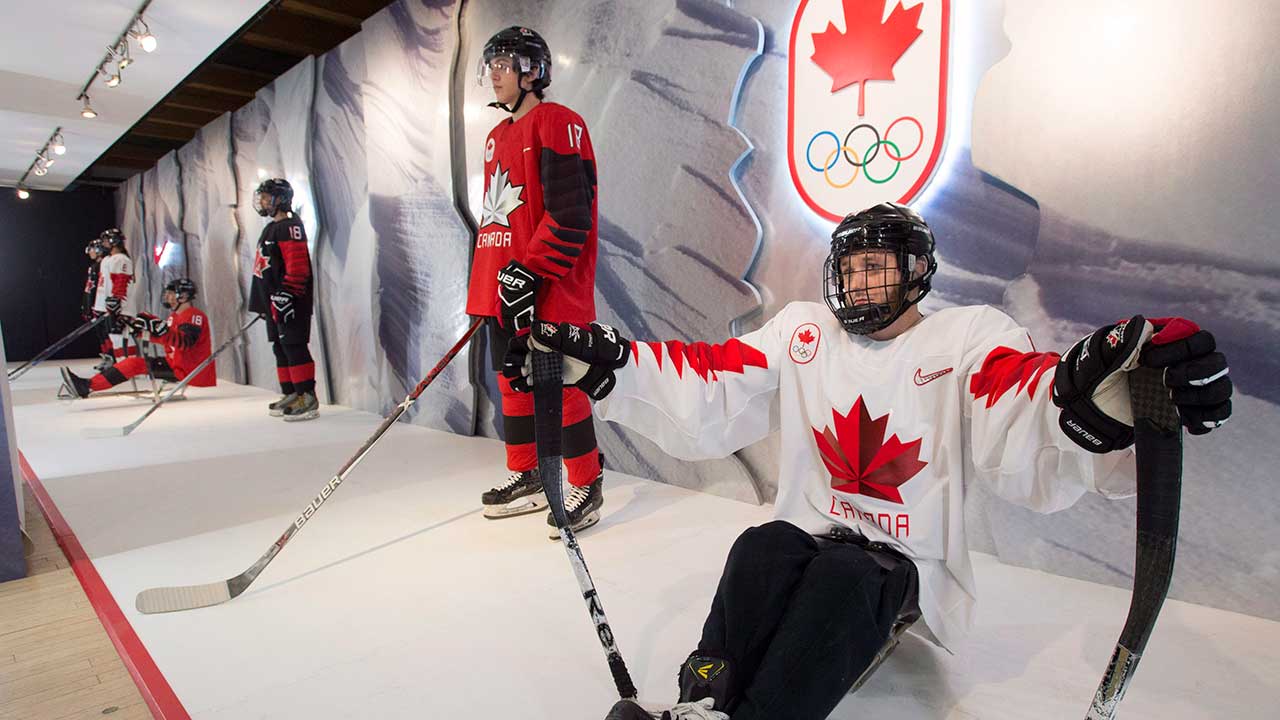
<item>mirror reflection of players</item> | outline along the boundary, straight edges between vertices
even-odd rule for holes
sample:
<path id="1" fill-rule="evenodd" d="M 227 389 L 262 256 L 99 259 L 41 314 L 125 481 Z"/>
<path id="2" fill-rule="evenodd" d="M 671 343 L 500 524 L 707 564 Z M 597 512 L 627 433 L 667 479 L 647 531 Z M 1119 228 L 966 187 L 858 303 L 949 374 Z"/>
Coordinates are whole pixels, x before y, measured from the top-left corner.
<path id="1" fill-rule="evenodd" d="M 133 356 L 123 359 L 90 378 L 79 377 L 67 367 L 61 368 L 64 384 L 71 393 L 80 398 L 90 397 L 91 393 L 107 390 L 132 378 L 149 373 L 157 379 L 179 382 L 209 357 L 211 350 L 211 328 L 208 316 L 192 304 L 198 292 L 195 283 L 188 278 L 180 278 L 167 283 L 162 296 L 162 304 L 172 312 L 164 320 L 147 313 L 140 313 L 133 317 L 122 317 L 121 321 L 133 329 L 138 338 L 163 345 L 164 358 Z M 216 386 L 216 362 L 212 362 L 188 384 L 199 387 Z"/>
<path id="2" fill-rule="evenodd" d="M 928 293 L 936 267 L 933 233 L 919 213 L 897 203 L 883 203 L 846 217 L 834 231 L 824 273 L 826 303 L 792 302 L 758 330 L 720 344 L 627 341 L 605 325 L 577 328 L 535 320 L 529 339 L 564 355 L 564 379 L 591 393 L 601 418 L 629 426 L 673 455 L 691 460 L 724 457 L 779 430 L 781 454 L 774 521 L 742 532 L 730 551 L 697 646 L 679 669 L 679 703 L 655 716 L 628 700 L 615 705 L 608 720 L 826 718 L 854 684 L 879 662 L 907 626 L 945 647 L 953 647 L 973 626 L 978 589 L 970 562 L 962 503 L 971 481 L 1031 510 L 1050 513 L 1070 506 L 1088 492 L 1124 498 L 1136 490 L 1128 373 L 1140 366 L 1159 369 L 1189 433 L 1205 434 L 1228 420 L 1232 386 L 1212 335 L 1185 319 L 1133 316 L 1096 330 L 1063 354 L 1036 352 L 1026 331 L 1004 313 L 988 306 L 952 307 L 924 315 L 916 304 Z M 516 379 L 526 378 L 527 354 L 514 342 L 508 365 Z"/>
<path id="3" fill-rule="evenodd" d="M 313 278 L 306 233 L 300 219 L 292 212 L 293 190 L 287 180 L 276 178 L 263 181 L 254 193 L 254 206 L 259 215 L 270 219 L 260 235 L 255 256 L 249 310 L 266 316 L 267 338 L 272 343 L 282 397 L 269 405 L 269 413 L 290 422 L 314 419 L 319 415 L 319 404 L 315 392 L 315 366 L 309 347 L 313 307 Z"/>
<path id="4" fill-rule="evenodd" d="M 476 76 L 481 85 L 493 88 L 494 106 L 512 114 L 489 131 L 483 151 L 485 190 L 468 291 L 467 314 L 486 318 L 493 371 L 500 371 L 507 344 L 514 335 L 526 332 L 536 303 L 539 318 L 585 324 L 595 319 L 594 291 L 597 245 L 597 170 L 593 147 L 582 117 L 567 107 L 543 99 L 551 80 L 552 54 L 541 35 L 526 27 L 509 27 L 491 36 L 484 48 Z M 517 392 L 498 374 L 509 475 L 505 482 L 481 494 L 485 518 L 504 518 L 536 512 L 547 505 L 537 468 L 532 399 Z M 570 525 L 576 532 L 597 523 L 602 502 L 603 471 L 589 401 L 579 389 L 568 387 L 563 394 L 562 436 L 568 485 L 564 500 Z M 547 513 L 548 537 L 560 538 L 553 518 Z"/>

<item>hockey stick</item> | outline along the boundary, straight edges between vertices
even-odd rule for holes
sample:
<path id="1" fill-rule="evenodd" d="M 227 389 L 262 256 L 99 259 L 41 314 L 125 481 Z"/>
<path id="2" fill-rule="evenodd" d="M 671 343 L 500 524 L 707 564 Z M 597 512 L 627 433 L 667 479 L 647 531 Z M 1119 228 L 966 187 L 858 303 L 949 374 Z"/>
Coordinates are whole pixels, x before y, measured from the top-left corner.
<path id="1" fill-rule="evenodd" d="M 1112 720 L 1145 648 L 1170 585 L 1174 566 L 1179 518 L 1182 471 L 1182 437 L 1178 413 L 1163 382 L 1162 369 L 1138 368 L 1127 374 L 1134 416 L 1137 471 L 1136 557 L 1133 593 L 1125 625 L 1085 720 Z"/>
<path id="2" fill-rule="evenodd" d="M 11 382 L 17 379 L 34 367 L 50 357 L 90 330 L 107 320 L 111 316 L 104 314 L 87 321 L 67 335 L 47 348 L 37 355 L 8 373 L 8 378 Z"/>
<path id="3" fill-rule="evenodd" d="M 562 416 L 563 410 L 561 353 L 534 351 L 533 356 L 535 439 L 540 477 L 553 517 L 606 657 L 617 690 L 622 699 L 636 699 L 637 691 L 619 650 L 575 535 L 570 525 L 564 506 L 562 482 Z"/>
<path id="4" fill-rule="evenodd" d="M 346 479 L 355 466 L 368 454 L 374 445 L 413 403 L 469 341 L 482 323 L 482 318 L 474 321 L 465 333 L 428 374 L 384 420 L 373 434 L 311 501 L 297 518 L 257 561 L 242 573 L 226 580 L 200 585 L 152 588 L 141 591 L 136 597 L 135 606 L 141 613 L 148 614 L 188 610 L 226 602 L 242 594 L 266 567 Z"/>
<path id="5" fill-rule="evenodd" d="M 95 427 L 85 428 L 82 432 L 83 437 L 95 439 L 126 436 L 134 430 L 152 414 L 184 388 L 237 339 L 245 333 L 257 322 L 262 319 L 263 315 L 257 315 L 233 335 L 225 340 L 222 344 L 164 396 L 156 401 L 145 413 L 132 423 L 122 427 L 115 427 L 109 428 Z"/>

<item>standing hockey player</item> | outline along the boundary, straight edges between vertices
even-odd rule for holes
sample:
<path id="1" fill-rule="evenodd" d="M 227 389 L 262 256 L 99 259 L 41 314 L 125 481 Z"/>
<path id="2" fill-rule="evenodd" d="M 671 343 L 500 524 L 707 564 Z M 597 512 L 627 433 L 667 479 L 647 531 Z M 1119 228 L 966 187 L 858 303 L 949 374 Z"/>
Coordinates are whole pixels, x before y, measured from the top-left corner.
<path id="1" fill-rule="evenodd" d="M 117 227 L 103 231 L 100 240 L 107 253 L 99 264 L 98 288 L 94 308 L 98 312 L 111 314 L 109 339 L 112 344 L 114 360 L 118 361 L 131 353 L 136 355 L 139 349 L 131 347 L 125 343 L 123 318 L 133 316 L 136 312 L 135 284 L 133 262 L 126 249 L 126 238 Z"/>
<path id="2" fill-rule="evenodd" d="M 100 261 L 108 253 L 100 238 L 95 238 L 84 248 L 89 261 L 87 276 L 81 303 L 82 309 L 82 320 L 88 321 L 99 315 L 95 308 L 98 290 Z M 100 362 L 95 366 L 95 370 L 102 370 L 114 363 L 114 353 L 107 324 L 103 323 L 94 328 L 99 345 Z"/>
<path id="3" fill-rule="evenodd" d="M 267 317 L 267 337 L 272 344 L 276 360 L 278 379 L 283 396 L 269 405 L 269 413 L 290 422 L 314 419 L 319 415 L 319 405 L 315 390 L 315 365 L 308 346 L 311 331 L 313 281 L 306 232 L 301 222 L 292 212 L 293 189 L 286 180 L 277 178 L 263 181 L 255 192 L 254 205 L 259 215 L 270 219 L 259 238 L 253 271 L 254 276 L 249 310 Z"/>
<path id="4" fill-rule="evenodd" d="M 1226 358 L 1215 350 L 1213 336 L 1185 319 L 1145 319 L 1141 314 L 1099 329 L 1061 355 L 1035 352 L 1027 332 L 1002 312 L 986 306 L 950 308 L 924 316 L 916 304 L 928 293 L 935 268 L 933 235 L 922 217 L 903 205 L 884 203 L 846 217 L 835 230 L 824 272 L 826 303 L 792 302 L 757 331 L 718 345 L 625 341 L 612 328 L 535 322 L 530 340 L 564 353 L 564 378 L 591 392 L 601 417 L 634 428 L 673 455 L 693 460 L 726 456 L 780 429 L 781 461 L 774 521 L 743 532 L 731 549 L 698 644 L 679 670 L 679 704 L 657 716 L 628 701 L 619 702 L 608 715 L 612 720 L 704 718 L 822 720 L 892 646 L 901 631 L 919 617 L 918 632 L 950 648 L 971 628 L 978 592 L 968 554 L 963 504 L 967 481 L 980 481 L 1006 499 L 1042 513 L 1062 510 L 1090 491 L 1109 497 L 1128 497 L 1136 486 L 1127 372 L 1140 365 L 1164 369 L 1165 382 L 1189 433 L 1203 434 L 1227 421 L 1231 411 Z M 519 343 L 513 343 L 507 371 L 519 378 L 526 359 Z M 966 461 L 977 472 L 966 478 Z"/>
<path id="5" fill-rule="evenodd" d="M 207 315 L 192 304 L 197 292 L 196 284 L 188 278 L 180 278 L 167 283 L 162 296 L 162 303 L 172 313 L 162 320 L 145 312 L 125 320 L 134 330 L 138 337 L 163 344 L 165 357 L 153 359 L 139 356 L 128 357 L 88 379 L 77 376 L 67 367 L 61 368 L 64 384 L 76 396 L 84 398 L 96 391 L 100 392 L 120 384 L 133 377 L 146 374 L 149 370 L 154 377 L 171 381 L 182 381 L 211 354 L 211 325 Z M 216 386 L 216 360 L 202 370 L 189 384 L 198 387 Z"/>
<path id="6" fill-rule="evenodd" d="M 551 79 L 552 62 L 548 44 L 529 28 L 511 27 L 496 33 L 486 44 L 478 67 L 478 81 L 493 88 L 495 99 L 491 106 L 511 113 L 489 133 L 484 148 L 485 193 L 469 285 L 467 314 L 486 317 L 493 369 L 499 371 L 510 338 L 528 331 L 535 305 L 540 318 L 585 325 L 595 319 L 594 290 L 597 243 L 597 174 L 593 147 L 583 119 L 567 107 L 543 100 Z M 514 391 L 504 377 L 498 375 L 509 473 L 507 481 L 481 495 L 486 518 L 501 518 L 535 512 L 547 504 L 537 472 L 532 397 Z M 580 530 L 597 523 L 602 503 L 602 464 L 597 446 L 589 400 L 577 388 L 565 388 L 563 403 L 563 447 L 569 485 L 564 502 L 572 528 Z M 553 519 L 548 513 L 549 537 L 559 538 Z"/>

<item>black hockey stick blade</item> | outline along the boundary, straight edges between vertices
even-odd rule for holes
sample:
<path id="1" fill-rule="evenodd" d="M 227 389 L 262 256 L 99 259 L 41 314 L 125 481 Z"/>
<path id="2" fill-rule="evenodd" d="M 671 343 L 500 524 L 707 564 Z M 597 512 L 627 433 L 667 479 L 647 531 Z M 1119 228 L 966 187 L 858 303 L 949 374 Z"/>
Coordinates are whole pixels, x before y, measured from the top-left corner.
<path id="1" fill-rule="evenodd" d="M 1137 471 L 1136 559 L 1133 594 L 1127 618 L 1114 652 L 1087 714 L 1086 720 L 1112 720 L 1145 649 L 1171 583 L 1174 567 L 1179 519 L 1182 472 L 1182 434 L 1177 411 L 1163 382 L 1162 369 L 1139 368 L 1127 374 L 1135 421 L 1135 440 Z"/>
<path id="2" fill-rule="evenodd" d="M 561 455 L 563 402 L 562 393 L 562 357 L 558 352 L 536 352 L 532 353 L 533 366 L 535 439 L 540 477 L 552 514 L 602 647 L 616 688 L 622 699 L 635 699 L 638 693 L 619 650 L 575 535 L 569 523 L 563 500 Z"/>
<path id="3" fill-rule="evenodd" d="M 143 590 L 136 596 L 135 605 L 139 612 L 146 614 L 180 611 L 221 604 L 242 594 L 292 538 L 312 518 L 380 439 L 470 340 L 481 324 L 481 320 L 475 320 L 459 340 L 415 388 L 387 415 L 379 426 L 360 448 L 321 489 L 294 521 L 254 564 L 240 574 L 226 580 L 198 585 L 160 587 Z"/>

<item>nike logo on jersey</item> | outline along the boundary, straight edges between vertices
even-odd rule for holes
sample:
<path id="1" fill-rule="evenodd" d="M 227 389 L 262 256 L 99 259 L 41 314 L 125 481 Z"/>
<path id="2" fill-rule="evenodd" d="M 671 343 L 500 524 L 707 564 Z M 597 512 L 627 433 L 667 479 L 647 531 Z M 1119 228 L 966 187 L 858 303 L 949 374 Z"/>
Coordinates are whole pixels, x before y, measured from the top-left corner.
<path id="1" fill-rule="evenodd" d="M 918 386 L 923 386 L 943 376 L 952 372 L 953 368 L 949 367 L 942 370 L 925 375 L 922 375 L 922 369 L 918 368 L 913 379 L 914 383 Z"/>

